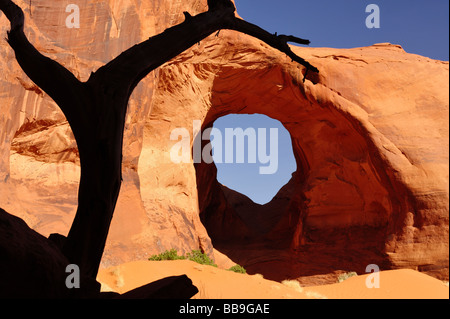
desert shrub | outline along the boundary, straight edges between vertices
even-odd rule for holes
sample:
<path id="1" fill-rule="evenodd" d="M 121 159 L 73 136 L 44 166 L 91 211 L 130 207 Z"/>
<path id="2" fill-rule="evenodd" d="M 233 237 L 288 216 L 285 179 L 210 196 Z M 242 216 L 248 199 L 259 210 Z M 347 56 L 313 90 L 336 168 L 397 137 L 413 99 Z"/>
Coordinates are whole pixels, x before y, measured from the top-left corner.
<path id="1" fill-rule="evenodd" d="M 193 250 L 185 256 L 179 256 L 177 251 L 175 250 L 177 249 L 171 249 L 157 255 L 153 255 L 148 259 L 151 261 L 175 260 L 183 260 L 187 259 L 203 265 L 208 265 L 212 266 L 217 267 L 217 266 L 214 262 L 208 255 L 204 253 L 199 250 Z"/>
<path id="2" fill-rule="evenodd" d="M 178 256 L 178 252 L 174 249 L 170 249 L 172 250 L 167 250 L 164 252 L 157 255 L 152 255 L 149 259 L 150 261 L 154 261 L 173 260 L 182 260 L 187 258 L 184 256 Z"/>
<path id="3" fill-rule="evenodd" d="M 349 272 L 347 273 L 346 273 L 339 275 L 338 280 L 339 284 L 340 283 L 351 277 L 358 276 L 356 272 Z"/>
<path id="4" fill-rule="evenodd" d="M 264 279 L 264 276 L 261 274 L 257 273 L 257 274 L 252 275 L 252 277 L 259 279 Z"/>
<path id="5" fill-rule="evenodd" d="M 283 280 L 281 283 L 285 286 L 286 286 L 295 290 L 298 292 L 302 293 L 303 291 L 303 289 L 298 281 L 294 280 Z"/>
<path id="6" fill-rule="evenodd" d="M 208 265 L 212 266 L 217 267 L 217 266 L 211 258 L 206 254 L 202 252 L 200 251 L 202 250 L 194 250 L 192 251 L 186 255 L 187 259 L 198 263 L 204 265 Z"/>
<path id="7" fill-rule="evenodd" d="M 246 269 L 243 267 L 237 264 L 228 269 L 230 271 L 236 272 L 237 273 L 246 274 Z"/>
<path id="8" fill-rule="evenodd" d="M 327 297 L 317 292 L 312 291 L 308 291 L 307 293 L 306 291 L 306 295 L 308 298 L 315 299 L 328 299 Z"/>

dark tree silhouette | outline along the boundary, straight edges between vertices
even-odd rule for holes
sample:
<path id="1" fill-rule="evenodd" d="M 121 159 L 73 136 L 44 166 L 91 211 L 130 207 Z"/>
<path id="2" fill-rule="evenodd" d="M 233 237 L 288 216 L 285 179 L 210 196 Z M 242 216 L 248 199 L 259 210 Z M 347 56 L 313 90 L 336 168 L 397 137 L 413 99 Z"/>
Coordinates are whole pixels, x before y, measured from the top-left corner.
<path id="1" fill-rule="evenodd" d="M 7 40 L 14 51 L 18 63 L 31 80 L 51 97 L 64 113 L 70 125 L 78 145 L 81 169 L 77 212 L 69 233 L 61 247 L 62 251 L 71 263 L 77 264 L 83 274 L 91 278 L 96 277 L 119 193 L 122 179 L 121 171 L 123 138 L 125 118 L 129 98 L 137 84 L 150 72 L 210 35 L 223 29 L 235 30 L 257 38 L 284 53 L 294 61 L 302 65 L 308 70 L 319 72 L 316 68 L 292 52 L 287 42 L 294 42 L 307 45 L 310 41 L 291 36 L 272 34 L 254 25 L 236 17 L 234 4 L 229 0 L 208 0 L 209 11 L 193 16 L 185 12 L 185 21 L 145 41 L 130 48 L 92 74 L 86 82 L 81 82 L 67 69 L 55 61 L 42 55 L 28 40 L 24 33 L 24 14 L 20 7 L 10 0 L 0 0 L 0 8 L 9 20 L 11 25 Z"/>

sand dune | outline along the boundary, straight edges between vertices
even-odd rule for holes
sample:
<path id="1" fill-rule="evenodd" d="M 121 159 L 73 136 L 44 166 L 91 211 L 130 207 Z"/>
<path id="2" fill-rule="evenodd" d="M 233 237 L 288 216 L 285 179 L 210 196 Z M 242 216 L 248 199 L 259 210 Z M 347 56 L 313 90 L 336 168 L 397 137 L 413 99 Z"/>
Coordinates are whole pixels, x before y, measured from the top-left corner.
<path id="1" fill-rule="evenodd" d="M 424 274 L 411 270 L 399 270 L 383 271 L 379 273 L 380 283 L 380 288 L 367 289 L 366 280 L 369 275 L 363 275 L 350 278 L 341 283 L 329 285 L 301 288 L 299 284 L 293 281 L 281 283 L 264 279 L 261 275 L 245 275 L 209 266 L 201 265 L 191 261 L 182 260 L 178 261 L 160 261 L 156 262 L 144 261 L 130 262 L 119 266 L 101 269 L 97 278 L 102 284 L 102 291 L 110 290 L 123 293 L 153 281 L 169 276 L 186 274 L 198 288 L 200 292 L 193 298 L 200 299 L 309 299 L 313 298 L 346 299 L 449 299 L 449 288 L 443 282 Z"/>

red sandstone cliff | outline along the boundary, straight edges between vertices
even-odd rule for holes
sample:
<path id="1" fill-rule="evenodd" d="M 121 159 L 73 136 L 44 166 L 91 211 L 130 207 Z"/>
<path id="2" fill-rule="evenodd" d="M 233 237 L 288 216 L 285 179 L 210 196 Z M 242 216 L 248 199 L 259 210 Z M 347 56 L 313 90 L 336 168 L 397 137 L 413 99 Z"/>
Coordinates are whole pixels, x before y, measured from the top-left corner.
<path id="1" fill-rule="evenodd" d="M 305 283 L 327 282 L 334 271 L 364 271 L 365 265 L 375 263 L 382 268 L 414 268 L 442 278 L 448 278 L 448 83 L 449 64 L 404 52 L 400 46 L 385 44 L 356 49 L 296 48 L 296 52 L 320 69 L 320 75 L 303 83 L 300 69 L 282 54 L 247 36 L 222 31 L 219 37 L 212 36 L 149 75 L 136 89 L 130 100 L 124 146 L 124 180 L 103 259 L 103 265 L 119 264 L 126 261 L 143 259 L 152 254 L 172 248 L 186 252 L 200 247 L 210 254 L 215 247 L 252 272 L 259 272 L 272 279 L 302 278 Z M 53 232 L 67 234 L 76 209 L 79 170 L 76 146 L 69 127 L 58 107 L 23 74 L 6 42 L 1 41 L 0 53 L 0 207 L 23 218 L 31 227 L 46 236 Z M 170 132 L 177 127 L 192 128 L 192 119 L 201 119 L 205 128 L 219 117 L 231 113 L 262 113 L 280 121 L 291 134 L 298 170 L 269 205 L 260 206 L 218 184 L 214 165 L 173 164 L 170 159 Z M 81 79 L 86 79 L 91 72 L 132 45 L 181 21 L 185 10 L 195 13 L 205 10 L 207 1 L 157 1 L 136 3 L 100 1 L 81 1 L 81 29 L 65 28 L 66 8 L 57 2 L 45 1 L 32 9 L 32 16 L 27 15 L 27 33 L 38 49 L 64 65 Z M 9 28 L 3 16 L 0 22 L 1 34 Z M 29 8 L 25 1 L 16 1 L 24 8 Z"/>

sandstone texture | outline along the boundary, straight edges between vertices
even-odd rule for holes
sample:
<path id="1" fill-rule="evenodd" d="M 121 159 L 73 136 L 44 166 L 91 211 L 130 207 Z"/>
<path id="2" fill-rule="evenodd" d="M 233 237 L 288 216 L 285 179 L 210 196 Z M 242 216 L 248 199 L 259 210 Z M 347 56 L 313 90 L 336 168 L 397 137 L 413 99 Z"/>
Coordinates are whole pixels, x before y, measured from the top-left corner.
<path id="1" fill-rule="evenodd" d="M 379 289 L 367 289 L 366 281 L 370 280 L 369 275 L 354 276 L 340 283 L 333 282 L 333 284 L 309 287 L 302 287 L 297 281 L 287 280 L 280 283 L 265 279 L 262 275 L 244 275 L 206 265 L 202 265 L 186 260 L 180 261 L 159 261 L 155 262 L 143 261 L 137 261 L 103 269 L 99 273 L 98 279 L 102 284 L 102 291 L 115 291 L 123 293 L 140 286 L 145 283 L 176 274 L 187 274 L 200 290 L 192 299 L 448 299 L 449 295 L 448 287 L 441 281 L 411 269 L 406 269 L 383 271 L 379 273 Z"/>
<path id="2" fill-rule="evenodd" d="M 223 30 L 218 37 L 213 35 L 150 74 L 138 85 L 130 100 L 124 142 L 123 183 L 102 262 L 105 267 L 145 258 L 173 247 L 184 253 L 196 248 L 220 257 L 224 264 L 231 264 L 222 254 L 245 267 L 249 273 L 261 273 L 271 280 L 298 279 L 305 284 L 331 283 L 339 272 L 355 271 L 364 274 L 367 264 L 377 264 L 382 269 L 412 268 L 448 281 L 449 223 L 449 146 L 449 63 L 407 53 L 400 46 L 386 43 L 355 49 L 294 48 L 295 52 L 320 69 L 320 75 L 312 74 L 302 83 L 304 70 L 281 53 L 248 36 Z M 55 232 L 67 235 L 76 210 L 78 181 L 80 173 L 77 148 L 69 126 L 58 106 L 26 77 L 5 40 L 0 42 L 0 207 L 26 221 L 30 227 L 45 236 Z M 96 1 L 77 1 L 81 11 L 80 29 L 70 29 L 65 26 L 67 1 L 41 1 L 30 9 L 28 1 L 16 1 L 26 12 L 26 31 L 31 42 L 43 53 L 63 64 L 81 80 L 87 80 L 90 73 L 131 46 L 183 20 L 183 10 L 195 14 L 206 10 L 206 1 Z M 269 204 L 260 205 L 218 183 L 214 164 L 174 164 L 170 158 L 170 150 L 176 142 L 170 140 L 171 130 L 182 127 L 192 131 L 193 120 L 201 120 L 204 128 L 210 127 L 218 117 L 231 114 L 264 114 L 280 121 L 291 134 L 298 170 Z M 4 37 L 9 27 L 4 16 L 0 16 L 0 34 Z"/>

